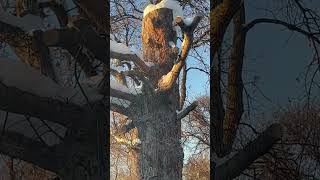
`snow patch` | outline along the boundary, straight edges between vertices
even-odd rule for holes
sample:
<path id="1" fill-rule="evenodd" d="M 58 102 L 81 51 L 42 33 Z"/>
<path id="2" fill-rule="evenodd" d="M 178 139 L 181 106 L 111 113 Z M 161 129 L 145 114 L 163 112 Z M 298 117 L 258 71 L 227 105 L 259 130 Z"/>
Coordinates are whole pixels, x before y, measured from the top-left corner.
<path id="1" fill-rule="evenodd" d="M 112 78 L 110 78 L 110 87 L 116 90 L 127 93 L 137 95 L 135 94 L 139 94 L 143 91 L 141 91 L 141 87 L 137 87 L 132 84 L 129 84 L 128 87 L 123 85 L 119 83 L 115 80 Z"/>
<path id="2" fill-rule="evenodd" d="M 186 25 L 189 26 L 190 26 L 194 19 L 194 17 L 187 17 L 189 18 L 184 18 L 183 20 Z"/>
<path id="3" fill-rule="evenodd" d="M 42 20 L 39 16 L 31 15 L 33 14 L 28 14 L 22 17 L 13 16 L 13 15 L 7 12 L 4 12 L 0 7 L 0 21 L 13 26 L 18 27 L 27 32 L 30 31 L 32 31 L 36 29 L 40 29 L 41 30 L 45 28 L 44 24 L 43 24 Z"/>
<path id="4" fill-rule="evenodd" d="M 178 1 L 174 0 L 162 0 L 161 2 L 156 5 L 152 4 L 149 4 L 144 10 L 144 12 L 143 17 L 144 17 L 149 13 L 157 9 L 164 8 L 172 9 L 173 13 L 173 19 L 175 22 L 175 17 L 179 16 L 183 17 L 183 13 L 182 8 L 179 3 Z"/>
<path id="5" fill-rule="evenodd" d="M 175 43 L 172 41 L 170 41 L 169 44 L 171 48 L 172 48 L 176 47 Z"/>
<path id="6" fill-rule="evenodd" d="M 142 54 L 140 50 L 136 49 L 133 48 L 133 49 L 130 48 L 124 44 L 116 42 L 117 41 L 110 40 L 110 51 L 116 52 L 122 54 L 133 54 L 137 55 L 140 60 L 144 61 L 143 55 Z"/>
<path id="7" fill-rule="evenodd" d="M 114 41 L 115 41 L 115 36 L 112 34 L 110 34 L 110 39 Z"/>
<path id="8" fill-rule="evenodd" d="M 114 97 L 110 97 L 110 103 L 112 103 L 126 108 L 130 106 L 129 105 L 132 103 L 129 101 L 118 98 Z"/>
<path id="9" fill-rule="evenodd" d="M 110 40 L 110 49 L 111 51 L 123 54 L 136 54 L 130 50 L 129 47 L 128 47 L 125 45 L 121 43 L 116 42 L 112 40 Z"/>
<path id="10" fill-rule="evenodd" d="M 151 67 L 155 65 L 154 63 L 150 62 L 145 62 L 145 64 L 149 67 Z"/>
<path id="11" fill-rule="evenodd" d="M 78 88 L 71 88 L 63 87 L 57 84 L 49 78 L 40 74 L 40 72 L 33 69 L 24 63 L 2 58 L 0 58 L 0 81 L 4 84 L 9 87 L 15 87 L 23 91 L 37 95 L 41 97 L 46 97 L 56 99 L 63 101 L 68 101 L 75 104 L 82 105 L 88 104 L 85 98 Z M 84 84 L 81 85 L 90 101 L 95 101 L 103 98 L 103 96 L 98 93 L 97 89 L 91 88 Z"/>

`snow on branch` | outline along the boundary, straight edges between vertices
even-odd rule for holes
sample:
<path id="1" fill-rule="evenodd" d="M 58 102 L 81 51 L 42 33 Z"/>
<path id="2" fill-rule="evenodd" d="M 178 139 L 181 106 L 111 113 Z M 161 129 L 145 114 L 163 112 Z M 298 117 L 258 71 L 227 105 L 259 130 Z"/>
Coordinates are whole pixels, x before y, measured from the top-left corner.
<path id="1" fill-rule="evenodd" d="M 150 69 L 150 65 L 145 63 L 141 54 L 130 50 L 127 46 L 121 43 L 118 43 L 112 40 L 110 40 L 110 58 L 118 59 L 121 61 L 132 61 L 141 71 L 145 73 L 149 73 Z"/>
<path id="2" fill-rule="evenodd" d="M 110 88 L 116 91 L 119 91 L 123 93 L 129 94 L 136 95 L 141 93 L 141 89 L 140 87 L 136 87 L 133 85 L 129 85 L 128 87 L 123 85 L 119 83 L 113 79 L 110 79 Z"/>
<path id="3" fill-rule="evenodd" d="M 136 54 L 130 50 L 129 47 L 128 48 L 125 44 L 119 43 L 110 39 L 110 51 L 119 52 L 117 53 L 126 54 Z"/>
<path id="4" fill-rule="evenodd" d="M 5 12 L 0 6 L 0 21 L 4 23 L 9 24 L 13 26 L 18 27 L 26 32 L 30 32 L 34 30 L 38 30 L 46 28 L 45 27 L 43 23 L 41 18 L 39 16 L 31 15 L 33 14 L 28 14 L 22 17 L 18 17 L 13 15 L 8 12 Z"/>
<path id="5" fill-rule="evenodd" d="M 198 15 L 193 18 L 193 22 L 189 25 L 185 24 L 182 17 L 177 16 L 176 21 L 177 25 L 179 25 L 183 33 L 184 38 L 181 47 L 181 53 L 179 57 L 178 62 L 174 64 L 170 72 L 163 76 L 161 78 L 158 82 L 158 87 L 157 91 L 159 92 L 166 91 L 172 88 L 174 84 L 179 76 L 181 70 L 185 64 L 187 57 L 192 45 L 194 36 L 193 33 L 198 24 L 202 18 L 202 15 Z"/>
<path id="6" fill-rule="evenodd" d="M 173 21 L 178 16 L 182 17 L 183 15 L 182 7 L 180 5 L 178 1 L 174 0 L 162 0 L 161 2 L 155 5 L 153 4 L 149 4 L 144 10 L 143 16 L 145 17 L 147 14 L 153 11 L 161 8 L 165 8 L 172 9 L 173 15 Z"/>
<path id="7" fill-rule="evenodd" d="M 51 79 L 40 74 L 40 72 L 33 69 L 23 63 L 7 59 L 1 58 L 0 61 L 0 81 L 4 84 L 9 87 L 14 87 L 22 91 L 26 92 L 31 93 L 40 97 L 45 97 L 69 102 L 75 104 L 80 105 L 84 105 L 88 103 L 84 95 L 80 93 L 79 89 L 74 89 L 62 87 L 57 84 Z M 94 101 L 101 99 L 103 96 L 99 94 L 96 89 L 87 87 L 84 84 L 83 88 L 86 93 L 89 100 Z"/>

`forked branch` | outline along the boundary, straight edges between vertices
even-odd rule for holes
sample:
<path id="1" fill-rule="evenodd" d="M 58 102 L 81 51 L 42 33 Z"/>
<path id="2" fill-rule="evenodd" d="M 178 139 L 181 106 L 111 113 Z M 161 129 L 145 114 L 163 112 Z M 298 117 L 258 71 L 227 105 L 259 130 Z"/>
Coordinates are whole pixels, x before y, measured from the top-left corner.
<path id="1" fill-rule="evenodd" d="M 179 76 L 180 72 L 182 68 L 185 64 L 187 57 L 192 45 L 194 36 L 193 32 L 202 18 L 202 16 L 198 15 L 193 18 L 193 22 L 189 25 L 185 24 L 182 18 L 178 16 L 176 19 L 177 25 L 179 25 L 183 33 L 183 40 L 181 49 L 181 53 L 176 64 L 174 64 L 170 72 L 165 75 L 159 80 L 158 85 L 158 92 L 161 92 L 166 91 L 172 88 L 174 84 L 177 80 Z"/>

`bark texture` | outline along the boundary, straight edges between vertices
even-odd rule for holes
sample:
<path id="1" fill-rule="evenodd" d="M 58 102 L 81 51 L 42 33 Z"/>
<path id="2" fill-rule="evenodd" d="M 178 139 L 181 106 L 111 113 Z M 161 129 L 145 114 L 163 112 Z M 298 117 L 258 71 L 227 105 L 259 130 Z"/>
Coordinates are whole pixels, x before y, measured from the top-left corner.
<path id="1" fill-rule="evenodd" d="M 150 94 L 146 92 L 143 97 L 137 99 L 141 99 L 135 107 L 137 107 L 133 120 L 142 122 L 137 126 L 141 143 L 139 157 L 139 161 L 140 179 L 145 180 L 149 179 L 168 180 L 178 180 L 182 179 L 183 151 L 180 141 L 181 135 L 181 123 L 177 119 L 177 115 L 176 111 L 179 107 L 179 103 L 178 86 L 175 84 L 173 88 L 165 92 Z M 157 69 L 151 72 L 154 74 L 149 74 L 152 78 L 152 84 L 156 85 L 159 78 L 169 72 L 174 63 L 177 58 L 177 54 L 169 44 L 169 42 L 176 43 L 177 37 L 173 26 L 172 9 L 159 9 L 149 13 L 144 19 L 142 28 L 143 56 L 145 61 L 152 62 L 156 65 Z"/>
<path id="2" fill-rule="evenodd" d="M 181 122 L 176 120 L 177 116 L 175 111 L 178 105 L 177 93 L 171 92 L 146 98 L 145 96 L 141 102 L 141 110 L 137 117 L 138 121 L 144 121 L 138 126 L 139 134 L 139 138 L 142 142 L 139 157 L 139 162 L 140 178 L 144 180 L 150 179 L 150 178 L 167 180 L 172 179 L 178 180 L 182 178 L 182 172 L 183 150 L 180 143 L 181 133 Z"/>
<path id="3" fill-rule="evenodd" d="M 57 151 L 63 153 L 62 158 L 65 160 L 60 160 L 61 166 L 56 171 L 63 180 L 104 180 L 107 176 L 106 172 L 107 172 L 106 162 L 107 156 L 105 149 L 107 143 L 104 137 L 108 136 L 107 135 L 106 126 L 105 115 L 101 108 L 88 107 L 89 111 L 86 117 L 79 121 L 77 126 L 72 129 L 68 130 L 64 141 L 62 145 L 56 147 Z"/>
<path id="4" fill-rule="evenodd" d="M 177 41 L 177 35 L 175 30 L 173 26 L 173 14 L 171 9 L 162 8 L 164 9 L 159 9 L 151 12 L 144 17 L 142 24 L 142 35 L 143 55 L 145 62 L 151 62 L 159 66 L 157 69 L 157 77 L 158 78 L 165 74 L 169 72 L 174 63 L 176 59 L 178 54 L 174 50 L 168 43 L 173 42 L 175 45 Z"/>

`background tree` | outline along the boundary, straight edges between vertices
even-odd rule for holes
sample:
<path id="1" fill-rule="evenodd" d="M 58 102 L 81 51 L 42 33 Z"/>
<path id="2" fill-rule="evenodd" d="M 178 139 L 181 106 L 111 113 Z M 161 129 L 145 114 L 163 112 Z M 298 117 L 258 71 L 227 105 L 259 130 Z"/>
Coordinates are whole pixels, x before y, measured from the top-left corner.
<path id="1" fill-rule="evenodd" d="M 108 116 L 105 111 L 109 100 L 107 96 L 109 91 L 113 97 L 132 101 L 129 108 L 114 102 L 118 100 L 111 99 L 111 109 L 128 116 L 131 121 L 131 125 L 137 126 L 140 141 L 139 166 L 139 176 L 143 179 L 154 177 L 162 179 L 181 179 L 183 154 L 180 141 L 181 135 L 180 121 L 191 109 L 177 113 L 183 106 L 184 99 L 179 100 L 178 87 L 176 83 L 179 73 L 184 65 L 194 39 L 193 33 L 202 16 L 197 16 L 189 21 L 173 16 L 181 7 L 176 1 L 170 1 L 174 6 L 157 9 L 148 13 L 143 19 L 143 56 L 137 55 L 128 50 L 126 46 L 117 42 L 113 36 L 108 40 L 107 26 L 109 20 L 107 13 L 108 3 L 100 1 L 85 1 L 63 2 L 49 1 L 37 3 L 41 13 L 29 13 L 30 5 L 17 9 L 11 9 L 13 2 L 9 2 L 10 5 L 1 7 L 0 40 L 7 46 L 6 51 L 10 54 L 14 54 L 15 60 L 1 59 L 0 107 L 3 112 L 3 133 L 1 137 L 1 152 L 15 158 L 24 160 L 56 173 L 62 179 L 103 179 L 106 175 L 105 161 L 107 157 L 105 150 L 106 138 L 108 132 L 106 120 Z M 109 55 L 121 63 L 129 65 L 126 72 L 119 72 L 115 69 L 109 69 Z M 183 37 L 181 52 L 175 46 L 177 38 L 173 26 L 181 26 Z M 129 93 L 130 85 L 140 86 L 142 93 Z M 14 120 L 21 121 L 20 129 L 9 126 Z M 109 73 L 115 78 L 109 80 Z M 111 90 L 108 85 L 111 80 Z M 178 24 L 171 24 L 174 20 Z M 153 34 L 159 30 L 160 34 Z M 154 56 L 154 52 L 161 56 Z M 156 36 L 164 38 L 159 40 Z M 163 158 L 159 159 L 164 154 Z"/>
<path id="2" fill-rule="evenodd" d="M 107 1 L 79 1 L 75 2 L 69 1 L 1 1 L 0 14 L 0 41 L 3 46 L 0 62 L 0 77 L 1 121 L 0 152 L 13 158 L 22 160 L 57 174 L 60 179 L 104 179 L 108 175 L 106 166 L 107 154 L 106 150 L 108 129 L 107 122 L 108 116 L 106 112 L 108 99 L 102 94 L 108 94 L 109 89 L 105 89 L 98 92 L 91 80 L 93 76 L 97 75 L 109 77 L 107 73 L 102 73 L 95 64 L 103 63 L 109 67 L 108 53 L 108 26 L 109 22 L 108 5 Z M 18 172 L 29 171 L 26 164 L 23 170 Z M 33 179 L 45 177 L 32 177 L 28 176 Z M 16 8 L 16 4 L 23 5 Z M 34 13 L 34 7 L 38 7 Z M 108 79 L 105 86 L 108 87 Z M 30 173 L 33 168 L 29 167 Z"/>
<path id="3" fill-rule="evenodd" d="M 314 57 L 308 67 L 305 79 L 306 84 L 305 89 L 306 101 L 309 101 L 313 96 L 314 89 L 318 84 L 316 80 L 319 73 L 319 65 L 317 49 L 319 44 L 319 29 L 317 25 L 319 21 L 316 11 L 311 8 L 310 4 L 302 1 L 284 1 L 270 2 L 270 4 L 281 5 L 278 9 L 273 11 L 265 8 L 265 12 L 271 12 L 269 16 L 265 14 L 262 18 L 256 17 L 247 21 L 248 11 L 251 2 L 247 1 L 229 0 L 217 0 L 212 4 L 210 16 L 211 32 L 211 54 L 212 62 L 211 67 L 212 77 L 211 81 L 212 89 L 211 93 L 212 121 L 212 127 L 211 142 L 213 146 L 214 153 L 211 154 L 212 164 L 217 164 L 215 171 L 216 179 L 231 179 L 240 175 L 252 163 L 262 155 L 271 151 L 271 149 L 281 137 L 284 132 L 282 127 L 274 118 L 272 126 L 269 123 L 265 131 L 261 130 L 252 137 L 247 138 L 245 142 L 239 142 L 238 139 L 242 132 L 237 130 L 243 125 L 249 128 L 244 132 L 246 133 L 257 128 L 251 123 L 245 123 L 246 118 L 243 114 L 250 114 L 256 107 L 250 106 L 252 95 L 248 94 L 247 88 L 249 84 L 254 86 L 254 84 L 243 78 L 246 74 L 244 70 L 246 65 L 244 62 L 246 50 L 247 38 L 253 28 L 261 24 L 277 25 L 307 38 L 313 51 Z M 257 122 L 263 122 L 259 120 L 254 120 Z M 245 107 L 247 104 L 249 108 Z"/>
<path id="4" fill-rule="evenodd" d="M 274 118 L 281 123 L 285 130 L 282 140 L 273 147 L 270 152 L 256 160 L 244 173 L 244 175 L 253 179 L 308 179 L 312 178 L 316 179 L 319 178 L 319 165 L 317 157 L 319 153 L 319 143 L 318 139 L 319 133 L 318 121 L 320 120 L 319 111 L 319 105 L 315 102 L 311 102 L 310 107 L 305 104 L 300 104 L 294 103 L 287 107 L 280 110 L 274 114 Z"/>
<path id="5" fill-rule="evenodd" d="M 208 180 L 210 176 L 210 169 L 208 168 L 210 165 L 210 161 L 209 156 L 191 156 L 193 157 L 189 158 L 187 163 L 184 169 L 184 176 L 186 180 L 198 179 L 201 180 Z"/>

